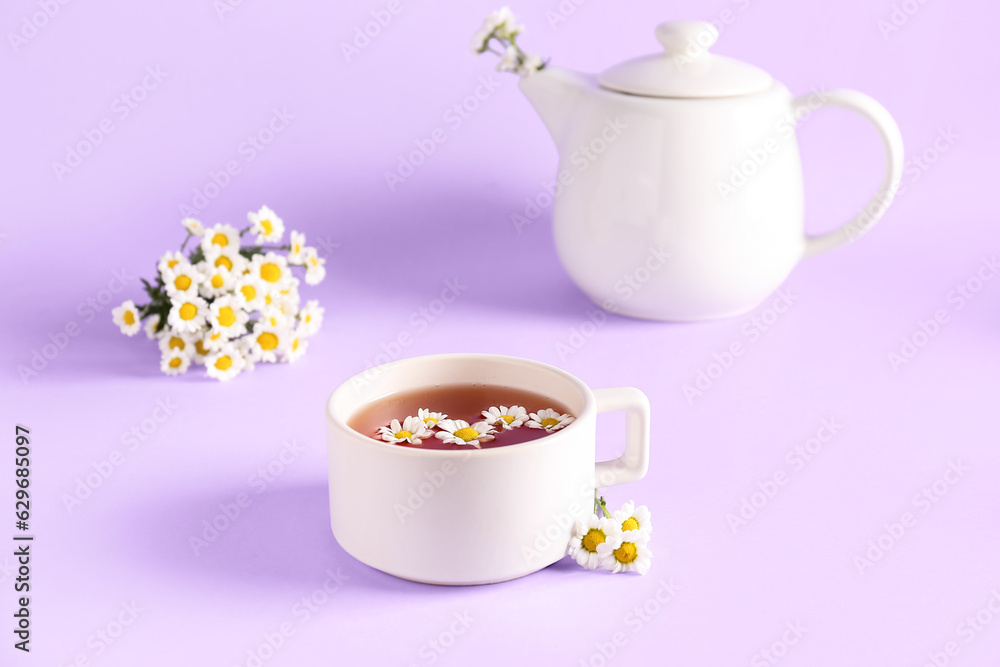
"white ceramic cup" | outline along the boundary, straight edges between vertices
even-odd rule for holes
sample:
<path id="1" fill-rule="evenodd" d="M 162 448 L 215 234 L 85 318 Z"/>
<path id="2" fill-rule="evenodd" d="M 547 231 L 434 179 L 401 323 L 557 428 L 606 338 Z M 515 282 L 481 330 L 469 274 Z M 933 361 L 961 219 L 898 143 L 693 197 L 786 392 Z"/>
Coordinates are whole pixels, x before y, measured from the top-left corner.
<path id="1" fill-rule="evenodd" d="M 360 374 L 343 383 L 328 399 L 327 408 L 331 526 L 338 543 L 357 560 L 397 577 L 425 583 L 455 585 L 494 583 L 528 575 L 565 557 L 574 525 L 594 511 L 594 489 L 640 480 L 647 472 L 649 448 L 649 404 L 645 394 L 633 388 L 591 390 L 583 381 L 555 367 L 522 358 L 484 354 L 449 354 L 403 359 Z M 385 443 L 353 430 L 347 423 L 360 409 L 391 394 L 434 386 L 476 382 L 529 390 L 564 404 L 577 419 L 566 427 L 534 441 L 490 449 L 457 451 L 424 449 Z M 627 411 L 625 452 L 618 459 L 595 463 L 597 413 L 618 410 Z"/>

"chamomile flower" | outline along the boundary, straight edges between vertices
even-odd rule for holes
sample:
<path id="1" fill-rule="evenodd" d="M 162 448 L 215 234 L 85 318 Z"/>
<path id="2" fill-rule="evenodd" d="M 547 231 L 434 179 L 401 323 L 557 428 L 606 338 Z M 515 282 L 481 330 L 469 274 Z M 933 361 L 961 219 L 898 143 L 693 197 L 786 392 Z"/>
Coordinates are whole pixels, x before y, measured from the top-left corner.
<path id="1" fill-rule="evenodd" d="M 284 224 L 281 218 L 278 217 L 273 210 L 266 206 L 262 206 L 256 213 L 252 212 L 247 214 L 248 219 L 252 226 L 250 231 L 257 234 L 256 243 L 258 244 L 279 242 L 284 232 Z"/>
<path id="2" fill-rule="evenodd" d="M 113 309 L 112 314 L 114 323 L 119 326 L 122 332 L 130 337 L 138 333 L 141 327 L 141 318 L 138 310 L 132 300 L 127 300 L 120 306 Z"/>
<path id="3" fill-rule="evenodd" d="M 254 361 L 258 360 L 273 363 L 278 361 L 278 354 L 282 354 L 291 342 L 291 334 L 286 328 L 273 326 L 257 321 L 251 334 L 253 344 L 251 348 Z"/>
<path id="4" fill-rule="evenodd" d="M 287 256 L 287 261 L 291 264 L 304 264 L 304 253 L 306 240 L 304 234 L 296 231 L 290 231 L 290 249 Z"/>
<path id="5" fill-rule="evenodd" d="M 539 428 L 551 432 L 558 430 L 573 422 L 575 418 L 567 414 L 560 414 L 556 411 L 552 409 L 544 409 L 536 413 L 530 413 L 530 418 L 525 425 L 531 428 Z"/>
<path id="6" fill-rule="evenodd" d="M 492 12 L 487 16 L 479 30 L 475 33 L 471 45 L 472 52 L 478 54 L 487 50 L 490 39 L 496 37 L 502 39 L 509 40 L 522 32 L 525 28 L 516 22 L 516 18 L 511 10 L 506 6 Z"/>
<path id="7" fill-rule="evenodd" d="M 480 449 L 480 443 L 489 441 L 494 439 L 494 430 L 492 426 L 484 421 L 471 424 L 462 420 L 454 420 L 446 419 L 437 423 L 437 427 L 442 430 L 435 434 L 437 438 L 449 444 L 469 445 Z"/>
<path id="8" fill-rule="evenodd" d="M 191 217 L 182 219 L 181 223 L 188 232 L 190 234 L 194 236 L 201 236 L 205 234 L 205 229 L 201 222 Z"/>
<path id="9" fill-rule="evenodd" d="M 598 551 L 603 544 L 620 545 L 620 539 L 621 532 L 614 520 L 591 514 L 586 521 L 576 521 L 574 532 L 568 550 L 568 555 L 574 558 L 579 565 L 591 570 L 597 569 L 601 565 L 602 557 Z"/>
<path id="10" fill-rule="evenodd" d="M 603 566 L 614 573 L 635 571 L 641 574 L 646 574 L 651 564 L 652 552 L 649 546 L 649 536 L 638 530 L 630 530 L 619 534 L 620 536 L 617 542 L 608 541 L 598 546 L 597 551 Z"/>
<path id="11" fill-rule="evenodd" d="M 235 276 L 241 276 L 246 268 L 248 263 L 245 257 L 239 253 L 239 249 L 223 248 L 213 245 L 213 249 L 205 254 L 205 264 L 213 268 L 219 268 L 223 267 L 227 269 Z"/>
<path id="12" fill-rule="evenodd" d="M 160 316 L 157 314 L 151 314 L 147 318 L 143 327 L 148 339 L 152 340 L 156 340 L 162 337 L 166 331 L 165 327 L 157 331 L 160 320 Z"/>
<path id="13" fill-rule="evenodd" d="M 253 347 L 254 343 L 251 336 L 242 336 L 234 341 L 234 344 L 243 356 L 244 360 L 244 367 L 243 372 L 254 371 L 256 363 L 254 356 Z"/>
<path id="14" fill-rule="evenodd" d="M 179 298 L 187 296 L 196 296 L 205 276 L 186 260 L 182 260 L 173 266 L 162 271 L 161 275 L 167 294 L 173 298 Z"/>
<path id="15" fill-rule="evenodd" d="M 201 247 L 203 252 L 206 256 L 211 253 L 214 248 L 226 249 L 237 251 L 240 249 L 241 244 L 239 231 L 232 226 L 227 224 L 217 224 L 213 226 L 206 228 L 201 243 Z"/>
<path id="16" fill-rule="evenodd" d="M 628 501 L 623 505 L 621 509 L 613 513 L 614 520 L 620 527 L 623 532 L 630 531 L 639 531 L 648 536 L 652 530 L 651 518 L 649 509 L 644 505 L 635 508 L 634 501 Z"/>
<path id="17" fill-rule="evenodd" d="M 394 443 L 405 442 L 416 445 L 421 444 L 422 439 L 431 437 L 432 433 L 426 426 L 424 422 L 419 417 L 407 416 L 401 424 L 397 419 L 392 420 L 389 426 L 384 426 L 379 429 L 379 434 L 383 440 L 389 443 Z"/>
<path id="18" fill-rule="evenodd" d="M 299 329 L 294 331 L 290 342 L 284 356 L 286 362 L 290 363 L 295 361 L 304 355 L 309 343 L 305 338 L 305 334 Z"/>
<path id="19" fill-rule="evenodd" d="M 178 375 L 186 372 L 190 366 L 191 362 L 190 356 L 179 350 L 174 349 L 163 352 L 161 359 L 161 371 L 168 375 Z"/>
<path id="20" fill-rule="evenodd" d="M 448 415 L 441 412 L 434 412 L 424 408 L 418 408 L 418 417 L 426 424 L 429 429 L 435 426 L 440 422 L 447 419 Z"/>
<path id="21" fill-rule="evenodd" d="M 273 252 L 268 252 L 264 254 L 255 254 L 250 263 L 250 275 L 261 280 L 270 288 L 276 290 L 285 289 L 290 282 L 291 274 L 285 258 Z"/>
<path id="22" fill-rule="evenodd" d="M 261 315 L 259 321 L 263 324 L 273 327 L 287 327 L 289 323 L 289 318 L 276 303 L 275 305 L 265 306 L 260 310 Z"/>
<path id="23" fill-rule="evenodd" d="M 179 251 L 172 251 L 164 254 L 159 261 L 157 265 L 158 271 L 162 274 L 167 268 L 173 268 L 177 263 L 187 261 Z"/>
<path id="24" fill-rule="evenodd" d="M 202 346 L 210 353 L 220 350 L 224 344 L 231 342 L 230 336 L 224 331 L 213 329 L 209 329 L 201 339 Z"/>
<path id="25" fill-rule="evenodd" d="M 234 292 L 235 296 L 239 299 L 243 308 L 249 311 L 260 310 L 264 305 L 268 289 L 260 279 L 248 274 L 241 276 L 237 279 Z"/>
<path id="26" fill-rule="evenodd" d="M 310 285 L 318 285 L 326 276 L 325 259 L 319 257 L 315 248 L 307 248 L 304 257 L 304 262 L 306 269 L 305 282 Z"/>
<path id="27" fill-rule="evenodd" d="M 510 407 L 500 405 L 499 407 L 491 407 L 486 411 L 482 411 L 482 415 L 486 421 L 495 427 L 501 430 L 509 430 L 519 427 L 527 421 L 529 417 L 524 407 L 515 405 Z"/>
<path id="28" fill-rule="evenodd" d="M 205 323 L 209 310 L 207 302 L 199 296 L 183 296 L 178 298 L 172 298 L 172 306 L 168 318 L 168 324 L 174 329 L 182 333 L 197 333 Z"/>
<path id="29" fill-rule="evenodd" d="M 236 281 L 236 276 L 223 266 L 214 267 L 201 265 L 206 270 L 204 280 L 199 286 L 199 292 L 203 297 L 211 299 L 217 298 L 233 291 Z"/>
<path id="30" fill-rule="evenodd" d="M 306 301 L 305 306 L 298 311 L 298 319 L 305 331 L 305 335 L 314 335 L 320 329 L 323 319 L 324 309 L 318 305 L 318 301 L 314 300 Z M 445 415 L 438 419 L 446 417 Z"/>
<path id="31" fill-rule="evenodd" d="M 165 354 L 169 352 L 176 351 L 191 356 L 193 352 L 194 342 L 195 337 L 188 333 L 183 333 L 175 331 L 169 328 L 164 328 L 163 333 L 158 342 L 161 352 Z"/>
<path id="32" fill-rule="evenodd" d="M 193 364 L 203 365 L 207 356 L 213 352 L 205 345 L 205 339 L 207 336 L 207 332 L 202 331 L 195 339 L 191 351 L 191 360 Z"/>
<path id="33" fill-rule="evenodd" d="M 226 342 L 215 352 L 206 357 L 205 364 L 208 375 L 222 381 L 230 380 L 241 372 L 245 364 L 243 356 L 232 342 Z"/>
<path id="34" fill-rule="evenodd" d="M 248 319 L 248 314 L 241 306 L 238 298 L 230 293 L 215 299 L 211 304 L 208 322 L 214 332 L 221 332 L 228 338 L 235 338 L 247 332 L 245 326 Z"/>

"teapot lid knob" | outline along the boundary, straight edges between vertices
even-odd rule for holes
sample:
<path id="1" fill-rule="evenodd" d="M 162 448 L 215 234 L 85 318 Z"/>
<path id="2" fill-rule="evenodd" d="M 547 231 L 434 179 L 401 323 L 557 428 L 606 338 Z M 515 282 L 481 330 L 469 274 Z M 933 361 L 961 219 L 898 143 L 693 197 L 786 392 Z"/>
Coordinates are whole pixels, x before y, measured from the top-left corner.
<path id="1" fill-rule="evenodd" d="M 712 23 L 705 21 L 668 21 L 659 24 L 656 28 L 656 37 L 663 47 L 667 55 L 678 55 L 683 54 L 693 58 L 697 57 L 705 53 L 717 41 L 719 34 L 718 30 Z"/>

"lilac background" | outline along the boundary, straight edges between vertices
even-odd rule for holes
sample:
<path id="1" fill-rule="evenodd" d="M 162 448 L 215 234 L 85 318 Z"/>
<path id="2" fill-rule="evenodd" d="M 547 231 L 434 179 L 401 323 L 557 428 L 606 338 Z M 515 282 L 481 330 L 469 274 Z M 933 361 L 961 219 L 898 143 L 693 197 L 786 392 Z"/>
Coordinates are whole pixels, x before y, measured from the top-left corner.
<path id="1" fill-rule="evenodd" d="M 676 326 L 611 317 L 571 356 L 558 353 L 594 309 L 558 266 L 545 216 L 518 236 L 509 220 L 555 171 L 555 150 L 511 76 L 458 129 L 442 115 L 473 92 L 494 63 L 468 54 L 468 38 L 493 4 L 402 0 L 402 12 L 350 63 L 338 47 L 386 3 L 244 2 L 220 19 L 209 0 L 167 3 L 69 3 L 16 52 L 6 37 L 0 56 L 5 81 L 2 239 L 3 421 L 30 426 L 34 443 L 34 652 L 26 657 L 3 645 L 1 663 L 123 665 L 245 665 L 265 636 L 289 620 L 295 631 L 264 665 L 431 664 L 425 644 L 447 633 L 454 614 L 468 613 L 475 621 L 435 662 L 442 664 L 577 664 L 765 665 L 762 654 L 796 622 L 808 630 L 780 661 L 782 665 L 920 665 L 955 641 L 955 666 L 994 666 L 1000 650 L 1000 617 L 968 636 L 959 625 L 1000 592 L 997 396 L 1000 361 L 1000 280 L 989 281 L 961 310 L 948 296 L 1000 248 L 996 201 L 997 11 L 993 2 L 927 3 L 887 40 L 876 25 L 894 12 L 891 1 L 585 2 L 553 30 L 546 17 L 558 1 L 514 5 L 528 29 L 522 44 L 561 65 L 592 71 L 657 48 L 652 27 L 664 19 L 733 17 L 714 50 L 759 64 L 796 92 L 815 86 L 857 88 L 879 99 L 897 118 L 911 157 L 930 149 L 938 132 L 950 128 L 959 138 L 933 163 L 906 173 L 907 191 L 863 242 L 802 264 L 786 282 L 795 305 L 754 342 L 741 332 L 751 317 Z M 631 497 L 653 509 L 655 560 L 648 577 L 586 573 L 567 560 L 528 578 L 496 586 L 447 590 L 400 581 L 354 562 L 334 542 L 327 520 L 323 402 L 335 385 L 369 365 L 403 331 L 414 337 L 401 356 L 452 351 L 504 352 L 558 364 L 596 387 L 635 385 L 650 395 L 654 418 L 652 471 L 643 482 L 607 491 L 614 506 Z M 315 243 L 325 238 L 329 278 L 303 296 L 320 298 L 329 318 L 301 364 L 266 368 L 222 386 L 195 372 L 176 380 L 160 375 L 154 344 L 120 336 L 106 309 L 89 322 L 86 306 L 123 267 L 133 279 L 115 301 L 142 296 L 136 276 L 151 276 L 156 259 L 182 239 L 179 208 L 232 158 L 243 169 L 198 216 L 207 223 L 241 220 L 264 202 Z M 881 148 L 874 132 L 847 112 L 827 111 L 800 130 L 807 189 L 807 225 L 815 233 L 846 220 L 864 204 L 881 177 Z M 446 130 L 446 143 L 392 194 L 382 175 L 436 127 Z M 187 541 L 240 493 L 252 493 L 253 504 L 199 556 Z M 58 181 L 51 164 L 106 117 L 115 129 L 79 167 Z M 16 370 L 71 321 L 82 330 L 40 375 L 23 384 Z M 681 390 L 736 340 L 748 349 L 703 395 L 689 402 Z M 894 371 L 886 357 L 941 308 L 949 320 L 909 363 Z M 62 498 L 116 449 L 125 460 L 81 506 L 67 511 Z M 907 510 L 916 522 L 874 566 L 859 574 L 854 560 Z M 409 319 L 455 277 L 469 287 L 427 330 L 416 332 Z M 789 481 L 734 534 L 725 518 L 778 471 Z M 295 118 L 254 161 L 239 153 L 240 142 L 267 124 L 276 106 Z M 795 471 L 785 454 L 814 435 L 825 417 L 844 426 L 813 460 Z M 258 496 L 248 480 L 292 438 L 304 451 Z M 140 83 L 148 66 L 169 74 L 126 119 L 112 111 L 114 99 Z M 911 500 L 959 459 L 969 470 L 925 513 Z M 292 608 L 338 570 L 349 579 L 304 623 Z M 150 417 L 160 399 L 177 407 L 134 452 L 121 435 Z M 135 622 L 100 654 L 94 638 L 133 600 L 142 610 Z M 11 0 L 0 11 L 5 35 L 38 9 L 35 1 Z M 610 458 L 621 447 L 622 418 L 602 417 L 600 452 Z M 14 602 L 10 557 L 0 557 L 0 607 L 7 619 Z M 11 452 L 4 451 L 3 511 L 13 524 Z M 598 652 L 618 632 L 628 640 L 608 662 Z M 662 606 L 654 596 L 670 580 L 679 591 Z M 655 613 L 640 622 L 633 609 L 645 605 Z"/>

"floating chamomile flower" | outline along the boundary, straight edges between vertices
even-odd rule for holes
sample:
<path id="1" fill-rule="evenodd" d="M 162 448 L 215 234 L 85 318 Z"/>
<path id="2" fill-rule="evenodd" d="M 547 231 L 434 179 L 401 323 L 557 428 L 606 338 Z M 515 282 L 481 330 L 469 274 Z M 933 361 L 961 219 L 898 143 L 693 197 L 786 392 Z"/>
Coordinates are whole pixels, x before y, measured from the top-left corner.
<path id="1" fill-rule="evenodd" d="M 306 268 L 305 282 L 310 285 L 318 285 L 326 276 L 325 259 L 319 257 L 315 248 L 308 248 L 305 250 L 304 261 Z"/>
<path id="2" fill-rule="evenodd" d="M 264 306 L 265 300 L 268 290 L 263 281 L 248 274 L 239 277 L 236 282 L 234 294 L 240 299 L 242 305 L 246 310 L 251 311 L 259 310 Z"/>
<path id="3" fill-rule="evenodd" d="M 491 407 L 486 411 L 482 411 L 482 415 L 486 421 L 495 427 L 502 430 L 509 430 L 519 427 L 527 421 L 529 417 L 525 407 L 514 405 L 510 407 L 500 405 L 499 407 Z"/>
<path id="4" fill-rule="evenodd" d="M 164 352 L 161 358 L 161 371 L 168 375 L 178 375 L 186 372 L 190 366 L 191 362 L 191 357 L 180 350 L 172 349 Z"/>
<path id="5" fill-rule="evenodd" d="M 257 234 L 256 243 L 259 244 L 280 242 L 284 232 L 284 224 L 281 218 L 278 217 L 273 210 L 266 206 L 262 206 L 256 213 L 252 212 L 247 214 L 248 219 L 251 224 L 251 232 Z"/>
<path id="6" fill-rule="evenodd" d="M 272 252 L 264 254 L 255 254 L 250 263 L 250 275 L 260 279 L 271 288 L 277 290 L 284 289 L 290 281 L 291 275 L 285 257 Z"/>
<path id="7" fill-rule="evenodd" d="M 217 224 L 213 226 L 205 229 L 205 233 L 202 237 L 201 246 L 203 253 L 207 256 L 216 248 L 233 250 L 238 251 L 241 246 L 239 230 L 228 224 Z"/>
<path id="8" fill-rule="evenodd" d="M 232 342 L 226 342 L 215 352 L 207 356 L 205 360 L 206 369 L 209 376 L 224 381 L 231 379 L 241 372 L 245 363 L 243 356 Z"/>
<path id="9" fill-rule="evenodd" d="M 184 218 L 181 222 L 182 224 L 189 234 L 196 236 L 201 236 L 205 233 L 205 229 L 201 222 L 194 218 Z"/>
<path id="10" fill-rule="evenodd" d="M 628 501 L 623 505 L 621 509 L 613 513 L 614 519 L 623 532 L 636 530 L 641 532 L 648 536 L 652 530 L 651 518 L 649 509 L 644 505 L 635 508 L 634 501 Z"/>
<path id="11" fill-rule="evenodd" d="M 306 240 L 304 234 L 296 231 L 290 231 L 290 249 L 287 256 L 288 262 L 294 264 L 304 264 L 305 261 L 304 254 Z"/>
<path id="12" fill-rule="evenodd" d="M 272 363 L 277 362 L 279 354 L 283 353 L 290 342 L 291 336 L 287 329 L 282 327 L 275 327 L 258 321 L 255 325 L 251 335 L 253 341 L 252 352 L 254 360 L 258 360 Z"/>
<path id="13" fill-rule="evenodd" d="M 188 261 L 184 258 L 183 254 L 177 251 L 169 251 L 162 256 L 157 265 L 158 271 L 162 274 L 166 269 L 175 267 L 180 262 Z"/>
<path id="14" fill-rule="evenodd" d="M 184 259 L 173 266 L 162 271 L 161 275 L 167 294 L 172 298 L 180 298 L 188 296 L 196 296 L 205 277 L 199 270 Z"/>
<path id="15" fill-rule="evenodd" d="M 426 408 L 418 408 L 418 417 L 430 428 L 435 426 L 443 420 L 447 419 L 448 415 L 441 412 L 433 412 Z"/>
<path id="16" fill-rule="evenodd" d="M 184 296 L 172 300 L 172 306 L 168 318 L 168 323 L 171 327 L 180 332 L 197 333 L 205 323 L 209 311 L 207 301 L 197 296 Z"/>
<path id="17" fill-rule="evenodd" d="M 204 280 L 199 287 L 199 293 L 204 297 L 210 299 L 218 298 L 233 291 L 236 281 L 236 276 L 223 266 L 214 267 L 210 266 L 204 266 L 206 271 Z"/>
<path id="18" fill-rule="evenodd" d="M 245 257 L 241 255 L 238 249 L 224 248 L 213 246 L 213 249 L 205 254 L 205 264 L 213 268 L 226 268 L 235 276 L 241 276 L 247 267 L 248 263 Z"/>
<path id="19" fill-rule="evenodd" d="M 324 308 L 320 307 L 317 300 L 308 300 L 298 313 L 298 318 L 307 335 L 313 335 L 319 331 L 323 320 Z"/>
<path id="20" fill-rule="evenodd" d="M 480 443 L 490 441 L 494 439 L 492 426 L 484 421 L 471 424 L 463 420 L 454 420 L 446 419 L 437 423 L 437 427 L 442 430 L 435 434 L 437 438 L 449 444 L 469 445 L 480 449 Z"/>
<path id="21" fill-rule="evenodd" d="M 231 294 L 214 299 L 210 307 L 210 314 L 208 322 L 212 329 L 213 333 L 219 332 L 231 339 L 240 336 L 246 332 L 245 326 L 248 320 L 248 313 L 241 307 L 239 299 L 235 296 Z"/>
<path id="22" fill-rule="evenodd" d="M 141 329 L 141 318 L 138 310 L 132 300 L 128 300 L 112 310 L 112 315 L 114 323 L 119 326 L 122 333 L 131 336 L 135 335 Z"/>
<path id="23" fill-rule="evenodd" d="M 575 418 L 567 414 L 561 414 L 552 409 L 544 409 L 536 413 L 530 413 L 530 418 L 525 425 L 531 428 L 543 428 L 548 432 L 552 432 L 560 429 L 573 422 Z"/>
<path id="24" fill-rule="evenodd" d="M 417 445 L 421 444 L 422 439 L 431 437 L 432 433 L 425 424 L 419 417 L 407 416 L 401 424 L 399 420 L 393 419 L 388 427 L 384 426 L 379 429 L 379 433 L 383 441 L 391 443 L 407 442 L 411 444 Z"/>
<path id="25" fill-rule="evenodd" d="M 163 331 L 164 335 L 160 337 L 158 342 L 160 350 L 165 354 L 172 351 L 182 352 L 189 356 L 192 354 L 194 343 L 194 338 L 191 334 L 178 332 L 166 327 Z"/>
<path id="26" fill-rule="evenodd" d="M 602 558 L 598 550 L 604 543 L 619 544 L 621 532 L 614 520 L 591 514 L 586 521 L 576 521 L 574 532 L 568 550 L 568 555 L 574 558 L 579 565 L 591 570 L 597 569 L 602 562 Z"/>
<path id="27" fill-rule="evenodd" d="M 630 530 L 618 534 L 618 540 L 614 542 L 608 541 L 598 546 L 598 553 L 601 558 L 603 566 L 614 573 L 634 571 L 645 575 L 651 564 L 652 552 L 649 546 L 649 536 L 638 530 Z"/>

